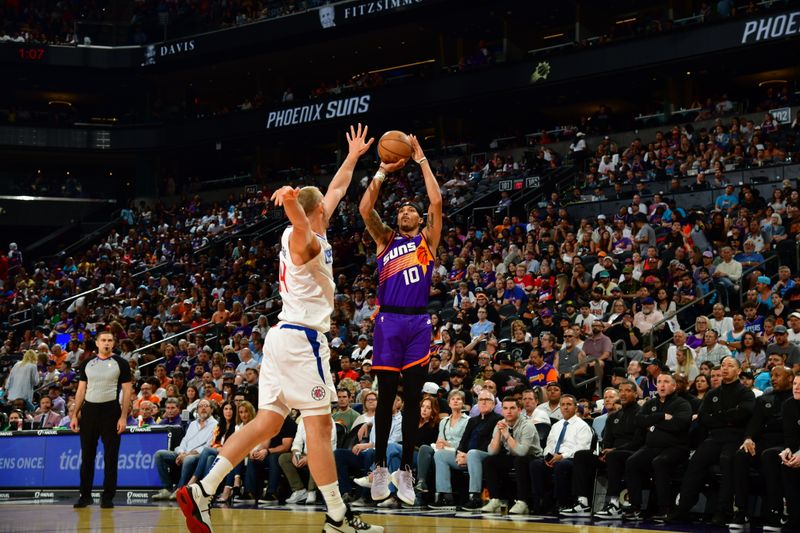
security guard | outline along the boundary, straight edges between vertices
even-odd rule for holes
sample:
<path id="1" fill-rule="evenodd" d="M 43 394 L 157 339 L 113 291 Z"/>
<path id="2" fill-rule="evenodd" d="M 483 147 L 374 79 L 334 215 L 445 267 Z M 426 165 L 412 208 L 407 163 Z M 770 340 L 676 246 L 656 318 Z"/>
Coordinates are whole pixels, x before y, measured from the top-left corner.
<path id="1" fill-rule="evenodd" d="M 645 445 L 637 451 L 625 462 L 625 479 L 628 487 L 631 506 L 622 517 L 627 520 L 639 520 L 643 518 L 641 507 L 644 484 L 652 472 L 658 508 L 657 515 L 653 517 L 653 521 L 664 521 L 673 499 L 671 479 L 676 467 L 684 463 L 689 454 L 689 440 L 688 431 L 692 416 L 692 411 L 690 403 L 676 394 L 676 385 L 674 377 L 667 373 L 661 373 L 656 380 L 656 397 L 649 400 L 641 407 L 636 417 L 637 425 L 645 431 Z"/>
<path id="2" fill-rule="evenodd" d="M 784 402 L 792 396 L 791 390 L 793 374 L 790 368 L 778 366 L 771 370 L 772 391 L 756 399 L 754 412 L 745 429 L 745 439 L 737 453 L 734 460 L 734 484 L 736 512 L 729 526 L 733 529 L 743 529 L 748 520 L 749 469 L 760 466 L 765 480 L 764 516 L 769 516 L 773 511 L 782 512 L 783 506 L 781 484 L 769 481 L 777 479 L 780 475 L 778 454 L 783 450 L 783 420 L 782 409 Z"/>
<path id="3" fill-rule="evenodd" d="M 101 331 L 97 336 L 98 355 L 84 360 L 79 367 L 78 378 L 78 386 L 75 402 L 75 413 L 71 420 L 70 426 L 73 432 L 80 432 L 81 451 L 80 486 L 80 499 L 74 504 L 74 508 L 83 508 L 93 503 L 91 492 L 93 482 L 98 438 L 102 438 L 104 449 L 104 480 L 101 508 L 113 508 L 113 499 L 116 492 L 118 461 L 121 434 L 125 429 L 132 395 L 131 374 L 129 365 L 123 358 L 113 353 L 115 338 L 111 331 Z M 120 389 L 123 393 L 121 406 L 119 399 Z"/>
<path id="4" fill-rule="evenodd" d="M 708 430 L 709 435 L 698 447 L 691 459 L 682 483 L 678 508 L 669 518 L 668 522 L 678 522 L 685 521 L 689 512 L 695 504 L 711 467 L 718 464 L 722 475 L 719 491 L 719 501 L 711 523 L 717 525 L 726 525 L 730 514 L 733 495 L 733 464 L 736 453 L 744 439 L 745 427 L 755 408 L 755 395 L 740 382 L 741 364 L 735 357 L 727 356 L 721 360 L 722 384 L 705 395 L 697 417 L 700 423 Z"/>
<path id="5" fill-rule="evenodd" d="M 596 517 L 606 519 L 620 519 L 622 515 L 619 503 L 619 498 L 626 460 L 644 445 L 644 430 L 637 425 L 636 416 L 639 411 L 637 385 L 631 381 L 623 381 L 618 387 L 622 408 L 609 414 L 603 433 L 600 455 L 595 455 L 594 450 L 581 450 L 575 453 L 572 483 L 573 496 L 578 500 L 574 508 L 560 511 L 563 516 L 590 516 L 592 506 L 590 500 L 592 495 L 596 471 L 604 465 L 607 472 L 608 483 L 607 494 L 610 498 L 610 502 Z"/>

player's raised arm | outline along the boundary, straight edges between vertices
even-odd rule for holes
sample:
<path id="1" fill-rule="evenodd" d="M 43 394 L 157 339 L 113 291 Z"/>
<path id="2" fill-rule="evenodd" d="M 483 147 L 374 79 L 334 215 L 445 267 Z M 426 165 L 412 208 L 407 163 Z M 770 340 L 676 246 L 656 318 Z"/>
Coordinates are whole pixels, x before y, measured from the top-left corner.
<path id="1" fill-rule="evenodd" d="M 325 214 L 328 219 L 332 216 L 339 203 L 346 193 L 351 181 L 355 167 L 359 159 L 371 146 L 374 141 L 374 137 L 367 140 L 368 126 L 358 123 L 357 130 L 350 126 L 350 130 L 346 135 L 349 147 L 349 151 L 347 156 L 330 183 L 324 198 Z"/>
<path id="2" fill-rule="evenodd" d="M 359 210 L 367 229 L 377 244 L 377 253 L 380 254 L 387 244 L 392 233 L 391 229 L 382 221 L 378 213 L 374 208 L 380 192 L 380 188 L 387 175 L 402 168 L 406 164 L 406 159 L 402 159 L 396 162 L 387 164 L 382 161 L 379 169 L 369 184 L 360 203 Z"/>
<path id="3" fill-rule="evenodd" d="M 413 150 L 412 157 L 416 163 L 420 165 L 424 180 L 429 201 L 428 215 L 425 228 L 423 229 L 424 235 L 430 246 L 431 251 L 435 253 L 441 237 L 442 225 L 442 198 L 440 189 L 431 168 L 430 163 L 426 157 L 415 135 L 409 135 Z"/>
<path id="4" fill-rule="evenodd" d="M 303 264 L 320 253 L 320 244 L 314 236 L 314 232 L 305 211 L 298 201 L 301 189 L 285 186 L 276 191 L 271 198 L 275 205 L 283 207 L 293 228 L 289 242 L 290 253 L 295 264 Z"/>

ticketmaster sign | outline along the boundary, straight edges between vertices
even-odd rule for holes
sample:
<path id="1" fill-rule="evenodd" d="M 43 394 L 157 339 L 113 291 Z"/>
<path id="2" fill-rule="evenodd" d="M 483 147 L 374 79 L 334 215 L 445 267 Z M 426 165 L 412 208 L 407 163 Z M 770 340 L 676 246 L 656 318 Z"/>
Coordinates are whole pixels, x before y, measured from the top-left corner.
<path id="1" fill-rule="evenodd" d="M 44 434 L 38 437 L 27 434 L 3 435 L 0 441 L 0 487 L 5 489 L 42 488 L 78 488 L 81 456 L 79 436 L 70 432 L 56 432 L 58 435 Z M 160 486 L 154 459 L 155 451 L 168 448 L 169 433 L 162 432 L 130 433 L 126 432 L 122 436 L 118 462 L 118 487 L 155 488 Z M 95 466 L 94 486 L 101 486 L 103 478 L 103 445 L 99 442 Z"/>
<path id="2" fill-rule="evenodd" d="M 327 102 L 311 103 L 299 106 L 269 111 L 266 118 L 266 129 L 271 129 L 317 122 L 337 118 L 347 117 L 368 112 L 370 108 L 371 95 L 364 95 L 332 100 Z"/>

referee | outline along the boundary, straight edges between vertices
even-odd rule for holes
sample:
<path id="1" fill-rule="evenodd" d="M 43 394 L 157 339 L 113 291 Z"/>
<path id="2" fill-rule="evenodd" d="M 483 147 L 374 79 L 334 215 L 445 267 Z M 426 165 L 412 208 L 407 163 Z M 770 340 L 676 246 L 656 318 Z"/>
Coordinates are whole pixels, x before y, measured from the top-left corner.
<path id="1" fill-rule="evenodd" d="M 116 493 L 118 460 L 121 434 L 125 429 L 132 392 L 130 367 L 124 359 L 112 352 L 115 339 L 110 331 L 101 331 L 97 337 L 98 355 L 81 362 L 78 373 L 78 387 L 75 402 L 75 413 L 69 424 L 73 432 L 78 432 L 80 418 L 80 438 L 82 455 L 80 473 L 80 497 L 73 507 L 82 508 L 93 503 L 91 494 L 94 476 L 96 454 L 98 438 L 102 438 L 104 449 L 104 480 L 101 508 L 113 508 L 113 499 Z M 118 403 L 120 388 L 123 392 L 122 404 Z"/>

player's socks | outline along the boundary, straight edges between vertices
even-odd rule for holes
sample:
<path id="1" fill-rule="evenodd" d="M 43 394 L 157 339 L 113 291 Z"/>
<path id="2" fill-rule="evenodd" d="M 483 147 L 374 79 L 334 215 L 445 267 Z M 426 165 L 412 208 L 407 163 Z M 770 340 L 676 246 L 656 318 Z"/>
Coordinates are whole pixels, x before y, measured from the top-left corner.
<path id="1" fill-rule="evenodd" d="M 345 516 L 347 509 L 342 499 L 339 489 L 338 482 L 334 482 L 329 484 L 318 487 L 323 496 L 327 506 L 327 514 L 335 521 L 340 522 Z"/>
<path id="2" fill-rule="evenodd" d="M 228 473 L 233 469 L 233 465 L 225 458 L 219 455 L 218 455 L 214 462 L 210 471 L 200 482 L 204 490 L 208 494 L 215 494 L 218 487 Z"/>

